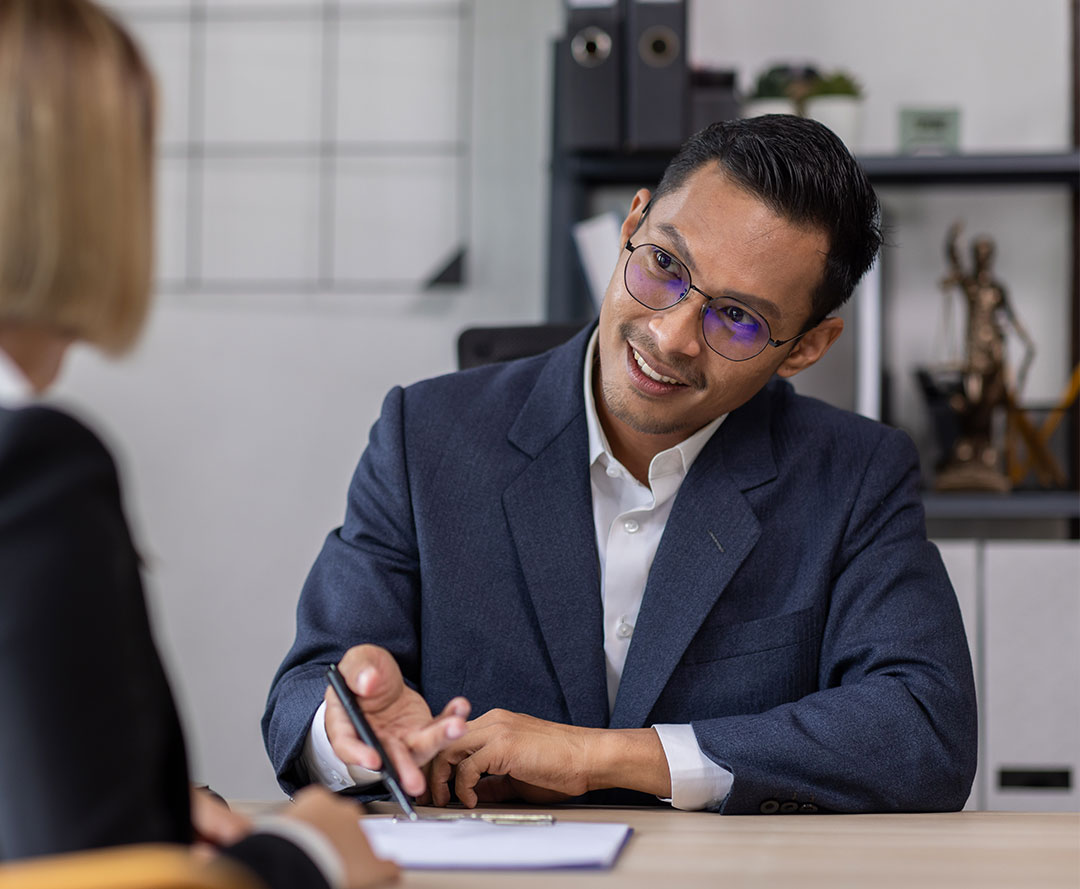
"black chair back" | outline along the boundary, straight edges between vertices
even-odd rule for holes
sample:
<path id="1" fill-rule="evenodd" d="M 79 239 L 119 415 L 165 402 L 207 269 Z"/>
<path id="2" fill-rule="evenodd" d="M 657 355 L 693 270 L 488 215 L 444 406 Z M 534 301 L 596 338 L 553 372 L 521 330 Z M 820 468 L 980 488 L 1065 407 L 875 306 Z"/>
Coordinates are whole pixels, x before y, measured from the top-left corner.
<path id="1" fill-rule="evenodd" d="M 537 355 L 565 342 L 581 330 L 582 324 L 542 324 L 518 326 L 466 328 L 459 336 L 457 344 L 458 366 L 461 370 L 486 364 Z"/>

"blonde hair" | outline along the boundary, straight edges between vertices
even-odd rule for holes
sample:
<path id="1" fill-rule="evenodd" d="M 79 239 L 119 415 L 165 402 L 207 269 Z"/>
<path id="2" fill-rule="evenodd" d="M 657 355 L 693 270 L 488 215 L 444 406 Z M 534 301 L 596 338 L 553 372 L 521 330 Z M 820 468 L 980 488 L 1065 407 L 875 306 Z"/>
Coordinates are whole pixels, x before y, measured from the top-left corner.
<path id="1" fill-rule="evenodd" d="M 152 275 L 154 86 L 152 75 L 134 42 L 118 23 L 89 0 L 0 0 L 0 322 L 40 323 L 118 354 L 134 344 L 148 309 Z"/>

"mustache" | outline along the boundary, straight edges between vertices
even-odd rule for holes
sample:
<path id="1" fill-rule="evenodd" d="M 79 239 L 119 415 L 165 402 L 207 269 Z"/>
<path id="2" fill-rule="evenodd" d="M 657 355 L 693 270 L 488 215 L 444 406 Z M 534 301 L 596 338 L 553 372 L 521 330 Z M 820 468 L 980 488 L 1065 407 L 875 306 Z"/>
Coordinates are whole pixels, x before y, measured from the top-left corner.
<path id="1" fill-rule="evenodd" d="M 631 341 L 660 359 L 686 383 L 692 388 L 700 391 L 705 389 L 707 384 L 704 376 L 696 367 L 693 359 L 680 355 L 669 356 L 663 353 L 658 347 L 654 339 L 647 333 L 639 331 L 631 322 L 625 321 L 618 325 L 618 332 L 623 341 Z"/>

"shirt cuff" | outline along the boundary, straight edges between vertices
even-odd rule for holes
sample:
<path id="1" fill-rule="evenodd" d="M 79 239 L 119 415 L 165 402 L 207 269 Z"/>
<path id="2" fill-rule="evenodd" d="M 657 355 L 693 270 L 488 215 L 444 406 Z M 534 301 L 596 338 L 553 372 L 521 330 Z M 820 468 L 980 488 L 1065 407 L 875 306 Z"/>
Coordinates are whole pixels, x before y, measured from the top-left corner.
<path id="1" fill-rule="evenodd" d="M 718 765 L 706 756 L 699 746 L 692 726 L 687 724 L 652 725 L 659 737 L 668 762 L 672 791 L 671 799 L 663 799 L 677 809 L 690 811 L 718 807 L 729 794 L 733 784 L 733 773 Z"/>
<path id="2" fill-rule="evenodd" d="M 357 765 L 348 765 L 337 756 L 330 743 L 325 728 L 325 714 L 326 702 L 324 701 L 317 710 L 312 721 L 311 728 L 305 741 L 302 757 L 310 775 L 334 792 L 355 786 L 364 787 L 378 782 L 383 778 L 380 772 L 367 769 Z"/>
<path id="3" fill-rule="evenodd" d="M 299 820 L 282 816 L 265 816 L 255 820 L 255 833 L 280 837 L 296 846 L 318 869 L 331 889 L 344 889 L 346 875 L 344 861 L 330 840 L 322 832 L 312 825 Z"/>

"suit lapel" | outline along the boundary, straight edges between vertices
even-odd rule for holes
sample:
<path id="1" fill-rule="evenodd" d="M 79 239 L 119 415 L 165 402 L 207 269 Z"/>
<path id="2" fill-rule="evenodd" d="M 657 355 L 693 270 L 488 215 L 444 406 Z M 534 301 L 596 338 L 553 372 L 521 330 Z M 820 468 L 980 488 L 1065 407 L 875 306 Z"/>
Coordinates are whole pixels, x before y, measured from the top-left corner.
<path id="1" fill-rule="evenodd" d="M 503 493 L 504 511 L 547 649 L 574 724 L 595 727 L 607 725 L 608 715 L 598 563 L 589 476 L 587 434 L 582 389 L 582 367 L 590 328 L 553 353 L 508 435 L 510 442 L 534 459 Z"/>
<path id="2" fill-rule="evenodd" d="M 680 487 L 649 575 L 610 724 L 612 728 L 641 727 L 694 635 L 760 537 L 760 525 L 743 492 L 776 477 L 769 430 L 771 397 L 767 388 L 739 410 L 732 412 L 695 461 Z"/>

